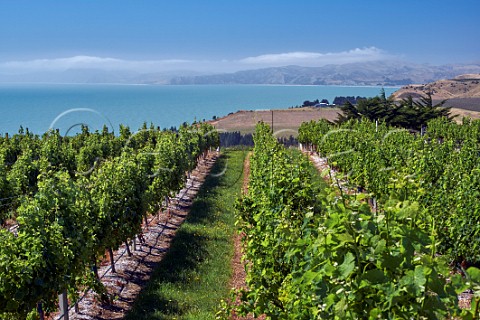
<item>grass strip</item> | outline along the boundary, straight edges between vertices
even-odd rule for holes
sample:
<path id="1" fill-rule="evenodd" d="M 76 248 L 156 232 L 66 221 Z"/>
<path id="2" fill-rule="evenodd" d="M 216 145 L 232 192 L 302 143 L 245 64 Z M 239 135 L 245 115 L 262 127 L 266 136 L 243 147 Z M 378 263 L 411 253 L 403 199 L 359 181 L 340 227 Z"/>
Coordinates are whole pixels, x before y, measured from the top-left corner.
<path id="1" fill-rule="evenodd" d="M 243 177 L 243 162 L 247 151 L 228 150 L 218 159 L 214 167 L 199 191 L 195 199 L 188 217 L 177 231 L 168 253 L 156 268 L 148 284 L 141 292 L 132 309 L 124 319 L 130 320 L 137 319 L 214 319 L 221 300 L 227 298 L 230 290 L 229 285 L 232 272 L 231 267 L 231 260 L 234 252 L 232 239 L 235 228 L 234 205 L 236 197 L 240 194 Z"/>

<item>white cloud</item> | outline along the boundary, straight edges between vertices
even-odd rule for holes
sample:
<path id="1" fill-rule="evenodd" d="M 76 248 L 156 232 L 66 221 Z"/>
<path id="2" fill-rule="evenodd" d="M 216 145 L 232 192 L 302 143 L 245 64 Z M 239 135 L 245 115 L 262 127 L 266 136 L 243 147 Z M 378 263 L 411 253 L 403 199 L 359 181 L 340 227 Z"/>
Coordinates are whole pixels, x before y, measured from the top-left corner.
<path id="1" fill-rule="evenodd" d="M 179 59 L 157 60 L 125 60 L 107 57 L 83 56 L 72 56 L 74 57 L 47 59 L 39 59 L 24 61 L 9 61 L 0 63 L 0 72 L 11 72 L 15 73 L 22 72 L 51 71 L 62 71 L 70 69 L 88 69 L 86 68 L 109 70 L 126 70 L 143 72 L 152 71 L 158 71 L 167 69 L 178 68 L 184 65 L 189 65 L 192 61 Z"/>
<path id="2" fill-rule="evenodd" d="M 357 62 L 362 62 L 380 60 L 391 58 L 392 57 L 382 50 L 375 47 L 370 47 L 368 48 L 358 48 L 347 51 L 330 53 L 306 52 L 294 52 L 274 54 L 268 54 L 245 58 L 239 61 L 241 63 L 246 65 L 277 66 L 293 65 L 308 66 L 321 66 L 329 64 L 341 64 Z"/>
<path id="3" fill-rule="evenodd" d="M 267 54 L 235 60 L 195 60 L 175 59 L 153 60 L 128 60 L 106 57 L 86 56 L 82 55 L 64 58 L 40 59 L 21 61 L 12 61 L 0 62 L 0 73 L 21 73 L 55 71 L 62 71 L 70 69 L 91 69 L 116 70 L 142 72 L 165 72 L 183 70 L 212 73 L 227 72 L 266 67 L 293 65 L 306 66 L 322 66 L 328 64 L 342 64 L 356 62 L 362 62 L 387 59 L 393 57 L 382 50 L 375 47 L 358 48 L 347 51 L 330 53 L 308 52 L 293 52 L 273 54 Z"/>
<path id="4" fill-rule="evenodd" d="M 81 67 L 85 68 L 101 64 L 115 64 L 122 60 L 111 58 L 104 58 L 88 56 L 76 56 L 72 57 L 65 58 L 45 59 L 39 59 L 24 61 L 9 61 L 0 64 L 1 69 L 12 70 L 26 70 L 30 71 L 43 70 L 63 70 L 71 68 Z"/>

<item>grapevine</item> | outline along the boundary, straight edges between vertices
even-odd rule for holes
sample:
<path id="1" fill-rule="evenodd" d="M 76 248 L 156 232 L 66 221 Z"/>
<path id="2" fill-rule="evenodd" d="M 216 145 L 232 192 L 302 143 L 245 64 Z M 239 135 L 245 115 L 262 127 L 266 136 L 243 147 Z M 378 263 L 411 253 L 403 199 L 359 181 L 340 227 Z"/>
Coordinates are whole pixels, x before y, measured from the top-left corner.
<path id="1" fill-rule="evenodd" d="M 211 126 L 204 124 L 185 125 L 177 132 L 163 131 L 153 126 L 146 130 L 146 125 L 136 134 L 132 134 L 128 127 L 121 126 L 119 137 L 105 129 L 101 132 L 91 132 L 84 126 L 78 135 L 62 137 L 58 131 L 50 131 L 40 137 L 22 129 L 16 135 L 0 137 L 0 194 L 4 201 L 0 210 L 0 222 L 5 225 L 8 219 L 18 224 L 15 234 L 0 227 L 0 318 L 26 318 L 40 302 L 47 311 L 55 311 L 59 292 L 69 291 L 73 300 L 78 296 L 77 290 L 89 285 L 103 293 L 94 273 L 97 261 L 106 249 L 114 250 L 140 232 L 143 217 L 160 209 L 164 200 L 182 188 L 186 180 L 185 172 L 191 171 L 197 160 L 207 150 L 218 145 L 218 136 Z"/>
<path id="2" fill-rule="evenodd" d="M 463 288 L 460 276 L 451 276 L 447 256 L 438 254 L 437 247 L 439 236 L 432 216 L 426 214 L 419 201 L 425 192 L 417 192 L 418 182 L 407 179 L 392 180 L 390 174 L 410 172 L 401 165 L 410 162 L 410 150 L 402 150 L 401 159 L 392 159 L 387 156 L 394 153 L 388 147 L 376 142 L 388 128 L 369 123 L 356 124 L 352 122 L 334 135 L 316 140 L 325 142 L 321 145 L 311 140 L 302 141 L 313 149 L 333 155 L 336 143 L 340 150 L 354 149 L 338 158 L 329 158 L 330 164 L 349 172 L 348 178 L 373 190 L 374 195 L 381 199 L 382 207 L 374 212 L 365 200 L 369 194 L 338 192 L 335 187 L 319 189 L 314 186 L 315 176 L 308 174 L 309 161 L 301 155 L 284 149 L 273 138 L 267 125 L 259 124 L 254 136 L 255 146 L 251 161 L 251 171 L 248 194 L 238 201 L 239 224 L 244 234 L 248 289 L 243 291 L 240 312 L 276 318 L 312 319 L 317 318 L 351 319 L 370 318 L 446 318 L 461 314 L 457 302 L 457 292 Z M 356 162 L 363 158 L 370 168 L 375 158 L 383 164 L 394 168 L 371 175 L 365 172 Z M 401 131 L 383 140 L 410 143 L 417 143 L 407 132 Z M 370 145 L 374 147 L 375 152 L 364 154 Z M 303 137 L 313 136 L 303 132 Z"/>

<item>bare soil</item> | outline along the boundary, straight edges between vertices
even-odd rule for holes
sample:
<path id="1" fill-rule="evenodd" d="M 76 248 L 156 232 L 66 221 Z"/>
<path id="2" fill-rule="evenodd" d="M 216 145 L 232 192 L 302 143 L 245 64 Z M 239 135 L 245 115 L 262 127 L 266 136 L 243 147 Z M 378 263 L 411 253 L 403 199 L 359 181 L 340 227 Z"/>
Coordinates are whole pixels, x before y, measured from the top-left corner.
<path id="1" fill-rule="evenodd" d="M 242 240 L 244 235 L 236 231 L 234 234 L 234 256 L 232 260 L 232 272 L 231 287 L 236 290 L 246 289 L 246 276 L 245 265 L 242 260 L 243 252 L 243 244 Z M 246 158 L 244 164 L 244 171 L 243 169 L 244 176 L 242 188 L 242 193 L 245 194 L 248 192 L 248 185 L 250 170 L 250 160 L 249 162 L 250 152 Z M 234 313 L 231 318 L 237 320 L 255 319 L 251 314 L 246 317 L 240 316 Z M 234 304 L 238 305 L 240 304 L 240 300 L 238 296 Z"/>
<path id="2" fill-rule="evenodd" d="M 242 261 L 243 250 L 242 243 L 243 234 L 236 231 L 234 234 L 234 256 L 232 260 L 232 270 L 233 270 L 231 282 L 231 288 L 236 289 L 245 289 L 246 285 L 245 281 L 246 277 L 245 267 Z M 248 154 L 245 160 L 244 165 L 244 177 L 242 189 L 243 194 L 246 194 L 248 187 L 248 180 L 250 169 L 249 158 L 250 154 Z"/>
<path id="3" fill-rule="evenodd" d="M 239 131 L 244 134 L 247 133 L 253 133 L 258 122 L 262 121 L 270 125 L 272 124 L 272 114 L 273 116 L 273 130 L 279 136 L 297 136 L 299 126 L 304 122 L 323 118 L 333 122 L 338 116 L 339 108 L 293 108 L 295 109 L 276 110 L 238 111 L 229 115 L 210 122 L 217 130 L 234 131 Z"/>
<path id="4" fill-rule="evenodd" d="M 480 97 L 476 105 L 478 107 L 474 110 L 476 104 L 472 105 L 465 106 L 465 109 L 459 108 L 453 108 L 451 109 L 451 113 L 452 115 L 456 115 L 458 116 L 454 119 L 457 123 L 461 123 L 463 117 L 470 118 L 473 120 L 478 119 L 480 119 Z M 474 108 L 470 110 L 470 107 Z M 453 105 L 455 105 L 454 102 Z"/>
<path id="5" fill-rule="evenodd" d="M 245 261 L 242 260 L 243 252 L 243 243 L 242 239 L 246 235 L 236 232 L 234 236 L 234 256 L 232 261 L 232 265 L 233 273 L 231 281 L 231 287 L 238 290 L 247 288 L 246 284 L 246 280 Z M 243 194 L 248 194 L 248 187 L 250 171 L 250 160 L 251 153 L 249 153 L 246 158 L 244 164 L 244 177 L 242 189 Z M 244 317 L 233 313 L 231 319 L 240 320 L 264 319 L 267 318 L 263 315 L 257 318 L 255 318 L 251 313 Z M 234 304 L 239 305 L 241 302 L 238 296 Z"/>
<path id="6" fill-rule="evenodd" d="M 421 84 L 407 85 L 396 91 L 393 95 L 396 99 L 402 99 L 411 96 L 415 98 L 426 95 L 430 91 L 434 100 L 456 99 L 463 99 L 480 98 L 480 74 L 470 74 L 468 75 L 460 76 L 454 79 L 444 80 L 440 80 L 426 84 Z"/>

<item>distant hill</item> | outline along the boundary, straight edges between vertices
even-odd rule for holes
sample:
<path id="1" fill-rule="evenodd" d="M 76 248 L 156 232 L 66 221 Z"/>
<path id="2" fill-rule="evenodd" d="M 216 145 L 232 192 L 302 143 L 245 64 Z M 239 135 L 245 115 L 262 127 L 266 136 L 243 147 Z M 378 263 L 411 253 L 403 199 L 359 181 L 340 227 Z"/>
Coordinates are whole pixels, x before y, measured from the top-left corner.
<path id="1" fill-rule="evenodd" d="M 396 86 L 417 83 L 425 83 L 447 78 L 452 78 L 463 73 L 480 73 L 480 64 L 435 66 L 414 64 L 402 62 L 382 61 L 377 62 L 357 63 L 338 65 L 329 65 L 322 67 L 310 67 L 290 66 L 241 71 L 232 73 L 186 77 L 178 77 L 171 79 L 170 84 L 266 84 L 289 85 L 365 85 Z"/>
<path id="2" fill-rule="evenodd" d="M 462 64 L 435 66 L 395 61 L 377 61 L 375 62 L 355 63 L 317 67 L 289 66 L 240 71 L 232 73 L 214 74 L 200 74 L 194 71 L 184 70 L 157 72 L 153 69 L 151 73 L 135 72 L 131 70 L 110 70 L 81 68 L 44 72 L 36 72 L 21 74 L 8 74 L 0 72 L 0 83 L 4 82 L 87 83 L 104 83 L 181 85 L 194 84 L 263 84 L 286 85 L 312 85 L 397 86 L 426 83 L 442 79 L 450 79 L 462 74 L 480 74 L 480 64 Z"/>
<path id="3" fill-rule="evenodd" d="M 436 99 L 469 98 L 480 98 L 480 74 L 464 74 L 466 75 L 461 75 L 449 80 L 440 80 L 426 84 L 415 84 L 402 87 L 402 88 L 394 93 L 393 96 L 398 99 L 406 98 L 409 96 L 416 98 L 429 92 L 431 92 L 433 97 Z"/>
<path id="4" fill-rule="evenodd" d="M 191 76 L 198 75 L 198 72 L 188 71 L 181 70 L 177 71 L 142 73 L 127 70 L 109 70 L 90 68 L 76 68 L 59 71 L 34 72 L 19 74 L 2 74 L 0 69 L 0 83 L 67 83 L 90 84 L 105 84 L 109 83 L 116 84 L 154 84 L 165 85 L 170 84 L 171 79 L 180 76 Z"/>
<path id="5" fill-rule="evenodd" d="M 425 84 L 412 84 L 403 87 L 392 94 L 393 98 L 397 100 L 408 98 L 410 96 L 415 99 L 425 95 L 430 92 L 434 101 L 439 102 L 437 101 L 447 100 L 446 105 L 472 110 L 480 111 L 480 73 L 473 74 L 466 74 L 460 75 L 448 80 L 440 80 Z"/>

